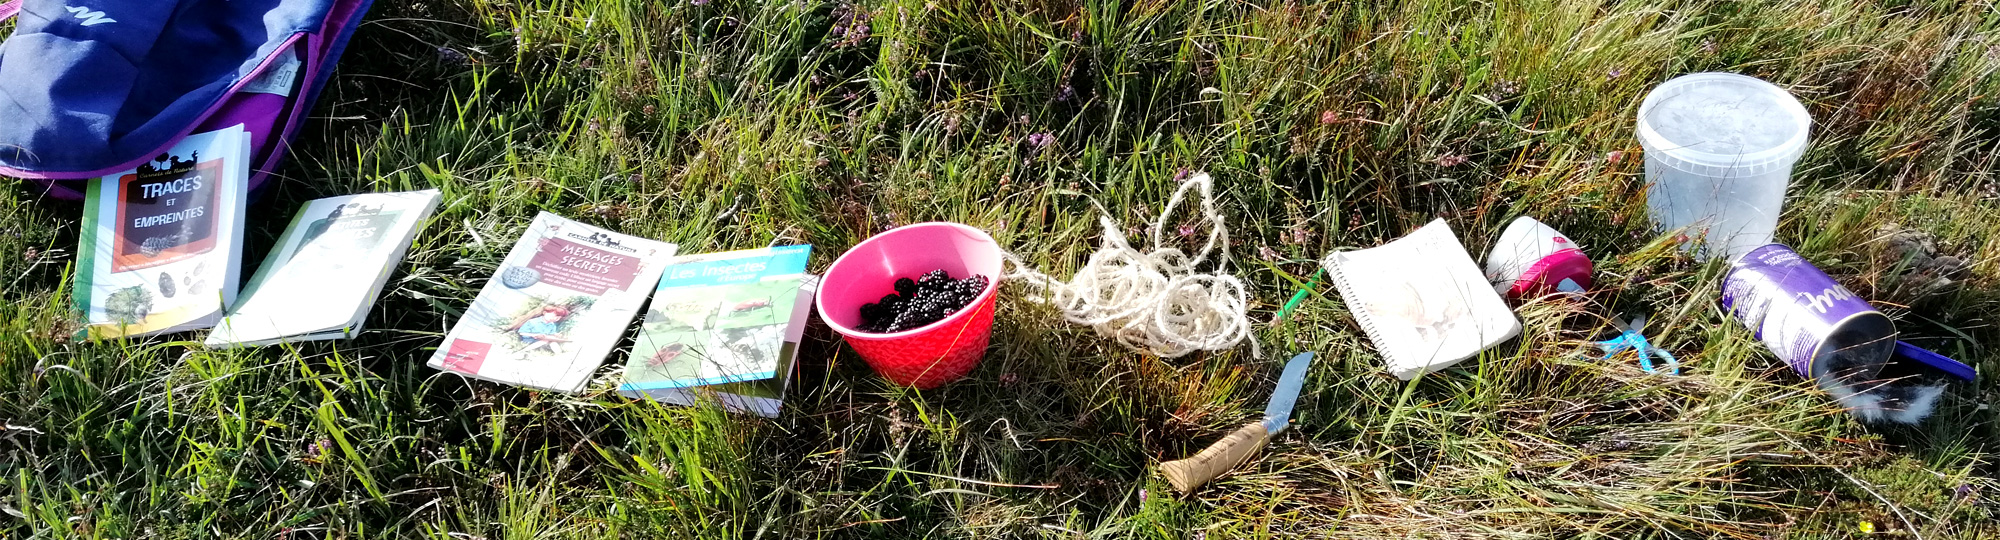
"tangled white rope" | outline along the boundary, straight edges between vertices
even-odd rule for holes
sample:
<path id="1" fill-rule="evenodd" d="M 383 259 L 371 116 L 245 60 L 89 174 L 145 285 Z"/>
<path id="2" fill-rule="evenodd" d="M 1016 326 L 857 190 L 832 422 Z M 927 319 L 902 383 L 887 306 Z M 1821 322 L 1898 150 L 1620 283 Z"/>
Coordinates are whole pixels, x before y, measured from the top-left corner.
<path id="1" fill-rule="evenodd" d="M 1100 215 L 1103 234 L 1101 246 L 1067 284 L 1031 268 L 1010 252 L 1003 256 L 1016 267 L 1004 278 L 1020 281 L 1038 290 L 1029 300 L 1053 305 L 1072 323 L 1091 326 L 1102 336 L 1113 338 L 1128 348 L 1168 358 L 1180 357 L 1198 350 L 1216 351 L 1229 348 L 1249 339 L 1254 355 L 1261 358 L 1261 349 L 1249 330 L 1247 287 L 1238 278 L 1227 274 L 1229 241 L 1226 227 L 1214 204 L 1210 175 L 1195 174 L 1177 188 L 1151 231 L 1152 251 L 1142 253 L 1130 245 L 1119 224 L 1108 215 Z M 1165 247 L 1167 221 L 1193 188 L 1200 191 L 1202 214 L 1211 227 L 1203 247 L 1191 257 L 1178 248 Z M 1219 249 L 1212 273 L 1202 273 L 1195 270 Z"/>

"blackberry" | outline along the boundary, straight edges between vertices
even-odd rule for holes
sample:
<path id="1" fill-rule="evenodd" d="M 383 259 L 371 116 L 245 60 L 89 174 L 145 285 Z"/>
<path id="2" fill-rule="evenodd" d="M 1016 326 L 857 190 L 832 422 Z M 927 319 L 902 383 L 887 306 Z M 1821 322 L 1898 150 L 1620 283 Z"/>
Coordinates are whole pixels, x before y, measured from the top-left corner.
<path id="1" fill-rule="evenodd" d="M 923 327 L 955 314 L 974 301 L 990 282 L 985 276 L 976 275 L 956 281 L 945 270 L 939 269 L 924 274 L 917 279 L 899 278 L 894 285 L 897 293 L 884 296 L 879 303 L 865 304 L 860 310 L 863 321 L 858 328 L 863 331 L 879 333 L 892 333 Z"/>
<path id="2" fill-rule="evenodd" d="M 919 280 L 919 284 L 927 288 L 934 290 L 938 288 L 952 283 L 953 281 L 948 272 L 940 269 L 932 271 L 923 275 Z"/>

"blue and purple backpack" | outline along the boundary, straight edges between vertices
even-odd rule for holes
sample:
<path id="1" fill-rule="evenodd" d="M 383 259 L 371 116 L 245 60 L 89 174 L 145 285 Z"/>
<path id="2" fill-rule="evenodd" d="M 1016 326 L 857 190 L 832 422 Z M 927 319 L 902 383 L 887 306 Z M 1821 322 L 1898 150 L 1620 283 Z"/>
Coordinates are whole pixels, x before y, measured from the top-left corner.
<path id="1" fill-rule="evenodd" d="M 252 192 L 274 171 L 372 0 L 5 0 L 0 3 L 0 21 L 18 17 L 14 31 L 0 46 L 0 175 L 33 180 L 55 197 L 81 199 L 86 180 L 127 170 L 147 162 L 188 135 L 243 124 L 252 135 Z"/>

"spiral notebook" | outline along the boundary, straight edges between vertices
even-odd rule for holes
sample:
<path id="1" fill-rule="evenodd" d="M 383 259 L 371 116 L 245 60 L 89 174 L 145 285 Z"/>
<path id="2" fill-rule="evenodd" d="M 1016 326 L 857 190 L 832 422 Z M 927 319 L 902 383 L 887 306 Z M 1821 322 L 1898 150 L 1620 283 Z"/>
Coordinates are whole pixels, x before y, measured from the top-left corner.
<path id="1" fill-rule="evenodd" d="M 1490 284 L 1443 219 L 1438 219 L 1402 238 L 1378 247 L 1330 254 L 1320 262 L 1327 269 L 1346 304 L 1387 363 L 1392 374 L 1405 381 L 1450 366 L 1517 335 L 1521 328 L 1519 321 Z"/>

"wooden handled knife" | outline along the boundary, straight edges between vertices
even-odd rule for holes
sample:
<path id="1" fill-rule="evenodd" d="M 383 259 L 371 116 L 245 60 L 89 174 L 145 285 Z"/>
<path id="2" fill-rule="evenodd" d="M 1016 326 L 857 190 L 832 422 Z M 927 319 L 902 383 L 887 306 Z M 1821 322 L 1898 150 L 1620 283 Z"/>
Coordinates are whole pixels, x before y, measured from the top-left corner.
<path id="1" fill-rule="evenodd" d="M 1189 493 L 1245 461 L 1273 437 L 1288 427 L 1290 417 L 1307 371 L 1314 354 L 1307 351 L 1296 356 L 1288 362 L 1269 401 L 1262 421 L 1248 424 L 1224 437 L 1190 458 L 1162 463 L 1161 472 L 1175 488 L 1184 494 Z"/>

